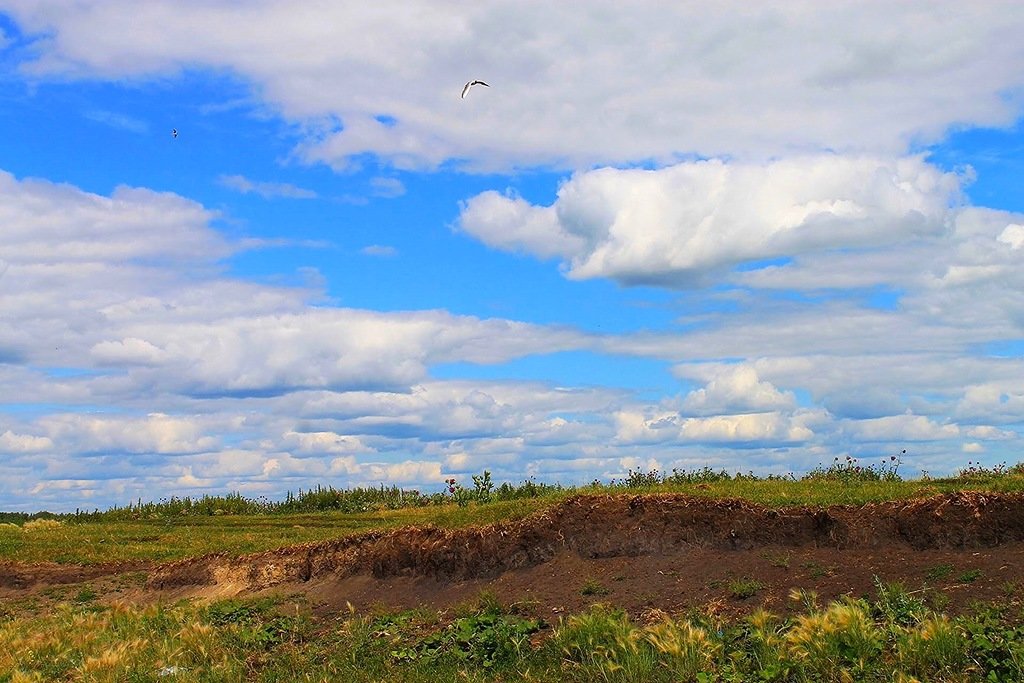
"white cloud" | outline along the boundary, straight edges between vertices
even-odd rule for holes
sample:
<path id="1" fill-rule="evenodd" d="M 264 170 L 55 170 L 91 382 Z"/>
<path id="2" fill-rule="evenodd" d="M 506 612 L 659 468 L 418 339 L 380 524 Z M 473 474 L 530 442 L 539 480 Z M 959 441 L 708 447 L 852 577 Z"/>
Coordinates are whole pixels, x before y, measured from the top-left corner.
<path id="1" fill-rule="evenodd" d="M 774 445 L 804 442 L 813 438 L 814 432 L 802 423 L 800 416 L 789 416 L 779 412 L 721 415 L 709 417 L 683 417 L 674 412 L 648 413 L 629 410 L 616 413 L 616 440 L 625 443 L 683 443 L 687 442 Z"/>
<path id="2" fill-rule="evenodd" d="M 359 251 L 364 255 L 387 258 L 396 256 L 398 252 L 396 248 L 391 246 L 374 244 L 364 247 Z"/>
<path id="3" fill-rule="evenodd" d="M 710 272 L 750 261 L 836 249 L 868 249 L 944 234 L 953 222 L 949 204 L 959 196 L 959 177 L 942 172 L 916 157 L 897 159 L 827 155 L 784 159 L 763 164 L 727 163 L 718 160 L 687 162 L 656 170 L 607 168 L 576 174 L 559 189 L 557 201 L 550 207 L 535 207 L 518 197 L 487 192 L 466 202 L 459 217 L 460 229 L 497 248 L 526 250 L 542 257 L 561 256 L 570 279 L 608 277 L 625 284 L 659 284 L 679 287 L 694 284 Z"/>
<path id="4" fill-rule="evenodd" d="M 682 412 L 693 415 L 711 415 L 783 409 L 792 409 L 795 405 L 795 399 L 792 393 L 779 391 L 771 382 L 760 381 L 756 369 L 747 363 L 718 370 L 703 388 L 692 391 L 682 401 Z M 679 370 L 700 370 L 700 366 L 688 366 Z"/>
<path id="5" fill-rule="evenodd" d="M 861 439 L 867 441 L 926 441 L 954 439 L 960 436 L 961 430 L 956 424 L 940 424 L 924 416 L 908 414 L 845 422 L 844 428 Z"/>
<path id="6" fill-rule="evenodd" d="M 326 5 L 304 11 L 268 3 L 240 5 L 225 0 L 196 4 L 154 0 L 142 7 L 127 0 L 68 4 L 59 0 L 5 0 L 4 9 L 27 35 L 41 36 L 24 71 L 36 78 L 163 77 L 202 67 L 235 73 L 292 121 L 337 120 L 341 125 L 321 131 L 302 146 L 304 156 L 342 167 L 366 152 L 401 167 L 416 168 L 459 159 L 475 169 L 554 164 L 582 167 L 598 163 L 671 159 L 680 153 L 767 157 L 808 149 L 903 151 L 909 143 L 935 140 L 953 125 L 999 126 L 1011 123 L 1019 111 L 1011 94 L 1022 86 L 1024 9 L 1013 3 L 911 2 L 882 7 L 846 0 L 808 10 L 800 5 L 756 5 L 739 12 L 731 5 L 592 2 L 585 6 L 509 5 L 498 1 L 442 6 L 426 2 L 403 3 L 401 12 L 386 8 Z M 460 88 L 468 77 L 483 77 L 493 86 L 478 97 L 459 99 Z"/>
<path id="7" fill-rule="evenodd" d="M 289 431 L 284 435 L 283 442 L 287 445 L 291 445 L 293 450 L 302 453 L 331 454 L 348 454 L 371 453 L 375 450 L 367 446 L 359 437 L 339 434 L 327 431 L 315 432 L 299 432 Z"/>
<path id="8" fill-rule="evenodd" d="M 103 110 L 90 110 L 85 113 L 86 118 L 101 124 L 139 134 L 147 134 L 149 131 L 149 126 L 146 122 L 130 116 L 114 112 Z"/>
<path id="9" fill-rule="evenodd" d="M 973 438 L 988 440 L 1004 440 L 1016 438 L 1017 434 L 1013 431 L 1005 430 L 989 425 L 979 425 L 966 430 L 967 435 Z"/>
<path id="10" fill-rule="evenodd" d="M 1014 250 L 1024 247 L 1024 225 L 1018 224 L 1010 224 L 999 234 L 998 241 L 1008 244 Z"/>
<path id="11" fill-rule="evenodd" d="M 556 256 L 566 258 L 578 253 L 586 246 L 584 239 L 571 233 L 562 226 L 554 207 L 535 207 L 521 197 L 507 193 L 503 195 L 493 191 L 487 191 L 476 196 L 463 203 L 458 221 L 459 228 L 489 246 L 505 250 L 526 252 L 545 258 Z"/>
<path id="12" fill-rule="evenodd" d="M 105 451 L 143 453 L 195 453 L 219 447 L 219 439 L 204 435 L 203 419 L 154 414 L 143 417 L 108 416 L 104 417 L 82 414 L 53 414 L 41 418 L 39 422 L 51 440 L 76 451 L 97 452 Z"/>
<path id="13" fill-rule="evenodd" d="M 72 186 L 31 179 L 19 180 L 7 172 L 0 171 L 0 221 L 5 227 L 0 246 L 0 257 L 11 267 L 26 264 L 55 267 L 63 263 L 72 264 L 142 262 L 178 263 L 184 265 L 195 259 L 205 264 L 230 254 L 233 249 L 219 234 L 208 227 L 217 214 L 177 195 L 137 188 L 119 187 L 108 197 L 87 193 Z"/>
<path id="14" fill-rule="evenodd" d="M 54 446 L 53 442 L 49 437 L 23 434 L 17 434 L 9 430 L 7 430 L 0 435 L 0 453 L 27 453 L 47 451 L 52 450 Z"/>
<path id="15" fill-rule="evenodd" d="M 370 180 L 370 183 L 374 196 L 386 198 L 395 198 L 404 195 L 406 191 L 404 184 L 398 178 L 382 177 L 375 177 Z"/>
<path id="16" fill-rule="evenodd" d="M 316 192 L 287 183 L 259 181 L 253 181 L 241 175 L 220 175 L 218 181 L 221 185 L 244 194 L 254 193 L 266 199 L 280 198 L 301 199 L 312 199 L 318 196 Z"/>

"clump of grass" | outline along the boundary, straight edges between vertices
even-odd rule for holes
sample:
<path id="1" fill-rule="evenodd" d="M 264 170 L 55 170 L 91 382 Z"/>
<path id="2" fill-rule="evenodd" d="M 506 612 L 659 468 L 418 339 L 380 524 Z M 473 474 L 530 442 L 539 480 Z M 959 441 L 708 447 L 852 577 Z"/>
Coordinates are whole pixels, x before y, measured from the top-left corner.
<path id="1" fill-rule="evenodd" d="M 643 629 L 643 636 L 653 647 L 662 669 L 669 672 L 672 680 L 684 681 L 699 680 L 698 676 L 713 669 L 723 647 L 720 641 L 713 638 L 706 629 L 686 621 L 676 621 L 666 618 L 661 622 Z"/>
<path id="2" fill-rule="evenodd" d="M 580 591 L 581 595 L 586 596 L 599 596 L 608 594 L 612 591 L 594 578 L 589 578 L 584 581 Z"/>
<path id="3" fill-rule="evenodd" d="M 876 661 L 883 648 L 883 633 L 871 618 L 868 606 L 862 602 L 849 600 L 833 603 L 825 611 L 799 616 L 784 637 L 785 649 L 795 668 L 800 670 L 805 679 L 839 681 L 846 677 L 852 680 L 863 680 L 865 673 L 871 664 Z"/>
<path id="4" fill-rule="evenodd" d="M 920 622 L 928 613 L 924 601 L 910 594 L 901 583 L 884 583 L 878 576 L 874 576 L 873 580 L 876 586 L 877 598 L 874 604 L 875 613 L 888 623 L 900 626 L 913 626 Z"/>
<path id="5" fill-rule="evenodd" d="M 29 532 L 53 529 L 63 526 L 63 524 L 60 520 L 45 518 L 40 518 L 26 522 L 22 527 L 23 532 Z"/>
<path id="6" fill-rule="evenodd" d="M 826 565 L 813 561 L 809 561 L 802 564 L 802 568 L 808 570 L 811 578 L 820 578 L 833 575 L 836 571 L 836 567 Z"/>
<path id="7" fill-rule="evenodd" d="M 950 576 L 954 570 L 953 564 L 948 563 L 942 563 L 930 568 L 926 573 L 926 579 L 932 581 L 938 581 L 946 578 Z"/>
<path id="8" fill-rule="evenodd" d="M 961 583 L 972 583 L 981 577 L 983 573 L 981 569 L 972 569 L 970 570 L 966 570 L 957 577 L 957 581 Z"/>
<path id="9" fill-rule="evenodd" d="M 583 680 L 619 681 L 640 683 L 650 681 L 657 664 L 657 658 L 653 646 L 634 625 L 624 611 L 602 605 L 594 605 L 588 612 L 570 617 L 564 625 L 556 631 L 552 641 L 563 657 L 568 667 Z"/>
<path id="10" fill-rule="evenodd" d="M 968 643 L 964 634 L 949 618 L 943 615 L 930 615 L 922 620 L 918 625 L 907 630 L 899 635 L 896 642 L 896 658 L 903 670 L 912 675 L 925 680 L 939 680 L 961 673 L 967 664 Z"/>
<path id="11" fill-rule="evenodd" d="M 780 552 L 778 553 L 766 553 L 765 556 L 771 566 L 775 567 L 788 569 L 791 563 L 792 553 L 790 552 Z"/>
<path id="12" fill-rule="evenodd" d="M 754 596 L 764 588 L 764 584 L 758 580 L 745 577 L 729 580 L 728 587 L 729 594 L 734 598 L 739 600 L 743 600 Z"/>

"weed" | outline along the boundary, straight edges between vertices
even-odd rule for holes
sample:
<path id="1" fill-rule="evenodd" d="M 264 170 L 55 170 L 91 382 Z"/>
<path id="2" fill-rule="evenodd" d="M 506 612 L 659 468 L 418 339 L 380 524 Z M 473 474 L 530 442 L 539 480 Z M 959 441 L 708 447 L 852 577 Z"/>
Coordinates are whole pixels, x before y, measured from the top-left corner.
<path id="1" fill-rule="evenodd" d="M 722 648 L 721 643 L 712 639 L 707 630 L 686 621 L 681 622 L 665 619 L 660 623 L 643 629 L 643 635 L 653 647 L 659 657 L 659 664 L 670 672 L 672 679 L 682 681 L 698 680 L 698 675 L 712 670 Z"/>
<path id="2" fill-rule="evenodd" d="M 1007 621 L 999 610 L 989 608 L 979 610 L 974 614 L 960 618 L 956 624 L 963 630 L 967 643 L 967 652 L 984 677 L 986 681 L 1017 681 L 1024 680 L 1024 626 Z"/>
<path id="3" fill-rule="evenodd" d="M 827 566 L 817 562 L 811 561 L 802 564 L 801 567 L 808 570 L 810 578 L 821 578 L 827 576 L 831 576 L 835 573 L 837 568 L 833 566 Z"/>
<path id="4" fill-rule="evenodd" d="M 594 605 L 588 612 L 571 617 L 554 635 L 553 641 L 569 665 L 578 670 L 585 680 L 621 681 L 639 683 L 649 681 L 657 665 L 657 659 L 652 646 L 634 626 L 624 611 L 601 605 Z"/>
<path id="5" fill-rule="evenodd" d="M 930 568 L 926 573 L 926 579 L 930 581 L 938 581 L 946 578 L 950 576 L 954 569 L 953 565 L 949 563 L 943 563 Z"/>
<path id="6" fill-rule="evenodd" d="M 749 598 L 756 594 L 765 587 L 763 583 L 754 579 L 743 577 L 729 581 L 728 586 L 729 594 L 734 598 L 740 600 Z"/>
<path id="7" fill-rule="evenodd" d="M 965 571 L 958 576 L 956 580 L 960 583 L 972 583 L 981 577 L 983 573 L 980 569 L 973 569 Z"/>
<path id="8" fill-rule="evenodd" d="M 432 634 L 421 640 L 415 648 L 395 651 L 394 656 L 398 659 L 420 659 L 435 660 L 447 656 L 476 667 L 487 669 L 500 668 L 520 659 L 529 647 L 529 637 L 543 626 L 540 621 L 507 615 L 495 609 L 490 609 L 457 619 L 443 629 Z"/>
<path id="9" fill-rule="evenodd" d="M 826 468 L 820 465 L 803 476 L 802 481 L 833 481 L 848 484 L 858 482 L 903 482 L 897 471 L 901 463 L 901 456 L 906 454 L 906 449 L 899 455 L 893 455 L 882 459 L 880 463 L 861 464 L 860 459 L 847 455 L 843 461 L 837 456 L 831 465 Z"/>
<path id="10" fill-rule="evenodd" d="M 834 603 L 822 612 L 799 616 L 784 638 L 787 653 L 795 666 L 809 679 L 842 680 L 841 674 L 846 671 L 851 680 L 863 680 L 865 671 L 877 658 L 883 647 L 882 634 L 870 617 L 868 606 L 860 601 L 849 600 Z"/>
<path id="11" fill-rule="evenodd" d="M 768 561 L 771 566 L 775 567 L 788 569 L 791 563 L 792 553 L 787 551 L 788 552 L 772 553 L 765 553 L 764 556 Z"/>
<path id="12" fill-rule="evenodd" d="M 908 673 L 928 680 L 946 677 L 962 671 L 967 662 L 967 641 L 961 630 L 945 616 L 931 615 L 922 620 L 918 625 L 900 634 L 896 644 L 896 657 L 902 668 Z"/>
<path id="13" fill-rule="evenodd" d="M 914 626 L 928 613 L 923 601 L 911 595 L 902 584 L 898 583 L 887 584 L 882 582 L 877 575 L 873 577 L 878 596 L 873 605 L 873 612 L 890 624 L 897 626 Z"/>
<path id="14" fill-rule="evenodd" d="M 599 596 L 609 594 L 611 591 L 595 579 L 589 578 L 584 581 L 580 593 L 584 596 Z"/>

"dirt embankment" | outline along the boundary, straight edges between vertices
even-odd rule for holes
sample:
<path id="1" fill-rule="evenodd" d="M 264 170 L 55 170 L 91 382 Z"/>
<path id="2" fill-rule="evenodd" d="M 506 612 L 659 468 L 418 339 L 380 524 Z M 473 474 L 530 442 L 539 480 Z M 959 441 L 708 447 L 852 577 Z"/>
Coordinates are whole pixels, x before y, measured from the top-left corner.
<path id="1" fill-rule="evenodd" d="M 167 589 L 219 585 L 236 592 L 259 590 L 286 583 L 300 583 L 329 576 L 337 578 L 365 575 L 380 579 L 391 577 L 416 577 L 460 581 L 495 578 L 505 572 L 532 568 L 567 554 L 588 560 L 684 555 L 689 551 L 749 551 L 768 546 L 832 549 L 842 551 L 977 549 L 1024 543 L 1024 496 L 965 492 L 912 501 L 886 502 L 857 506 L 768 508 L 739 500 L 710 500 L 682 495 L 579 495 L 525 520 L 464 529 L 412 528 L 363 534 L 332 541 L 299 545 L 236 558 L 215 554 L 162 565 L 150 572 L 149 589 Z"/>

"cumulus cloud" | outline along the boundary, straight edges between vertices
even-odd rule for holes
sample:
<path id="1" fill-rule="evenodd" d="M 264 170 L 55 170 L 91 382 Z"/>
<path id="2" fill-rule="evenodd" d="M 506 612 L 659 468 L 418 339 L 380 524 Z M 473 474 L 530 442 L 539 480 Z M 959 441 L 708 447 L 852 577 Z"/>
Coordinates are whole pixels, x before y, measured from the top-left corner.
<path id="1" fill-rule="evenodd" d="M 942 172 L 917 157 L 897 158 L 825 156 L 788 158 L 763 164 L 710 161 L 685 162 L 657 170 L 607 168 L 576 174 L 559 188 L 557 200 L 551 207 L 536 207 L 518 197 L 486 192 L 465 202 L 458 223 L 463 231 L 496 248 L 525 250 L 542 257 L 561 256 L 569 278 L 607 277 L 626 284 L 693 285 L 710 273 L 747 262 L 839 249 L 871 249 L 920 238 L 940 236 L 951 227 L 950 204 L 959 196 L 960 180 L 956 175 Z"/>
<path id="2" fill-rule="evenodd" d="M 272 4 L 146 2 L 145 9 L 127 0 L 68 4 L 59 0 L 7 0 L 3 6 L 24 34 L 37 38 L 23 71 L 35 78 L 86 78 L 163 77 L 199 67 L 231 72 L 248 83 L 290 120 L 339 122 L 313 133 L 300 148 L 304 157 L 341 167 L 367 152 L 402 168 L 421 168 L 455 160 L 475 169 L 557 164 L 576 167 L 652 159 L 667 160 L 682 154 L 770 157 L 810 149 L 895 151 L 915 142 L 935 140 L 953 125 L 1005 126 L 1019 113 L 1006 94 L 1021 87 L 1024 49 L 1016 38 L 1024 25 L 1024 10 L 1011 3 L 957 5 L 954 13 L 941 4 L 910 2 L 882 8 L 848 0 L 806 11 L 800 5 L 751 7 L 739 14 L 732 6 L 590 3 L 585 7 L 512 6 L 494 1 L 468 6 L 413 2 L 398 12 L 341 5 L 300 12 Z M 466 63 L 494 86 L 480 97 L 459 99 Z"/>
<path id="3" fill-rule="evenodd" d="M 51 441 L 59 443 L 70 450 L 86 452 L 104 452 L 159 453 L 163 454 L 192 453 L 210 450 L 219 447 L 219 439 L 204 435 L 204 420 L 195 418 L 153 414 L 142 417 L 114 416 L 100 416 L 80 414 L 53 414 L 40 419 L 39 423 Z"/>
<path id="4" fill-rule="evenodd" d="M 780 445 L 809 441 L 814 435 L 814 431 L 802 424 L 798 416 L 788 416 L 778 412 L 728 415 L 719 415 L 711 417 L 683 417 L 676 413 L 663 413 L 651 415 L 634 411 L 621 411 L 615 415 L 617 425 L 616 438 L 623 443 L 715 443 L 748 444 L 756 446 L 771 445 Z"/>
<path id="5" fill-rule="evenodd" d="M 51 450 L 54 445 L 52 440 L 45 436 L 39 436 L 23 434 L 17 434 L 9 430 L 7 430 L 0 435 L 0 453 L 30 453 Z"/>
<path id="6" fill-rule="evenodd" d="M 30 264 L 38 268 L 47 266 L 55 270 L 62 264 L 172 262 L 183 264 L 196 260 L 205 263 L 231 253 L 233 247 L 208 225 L 218 216 L 198 204 L 177 195 L 138 188 L 119 187 L 108 197 L 87 193 L 73 186 L 32 179 L 19 180 L 9 173 L 0 170 L 0 221 L 6 226 L 0 245 L 0 257 L 11 267 Z"/>
<path id="7" fill-rule="evenodd" d="M 859 438 L 868 441 L 929 441 L 958 438 L 962 432 L 956 424 L 941 424 L 927 417 L 909 414 L 846 422 L 843 428 L 853 433 Z"/>
<path id="8" fill-rule="evenodd" d="M 695 390 L 687 395 L 682 402 L 682 408 L 685 413 L 696 415 L 709 415 L 779 409 L 792 409 L 795 405 L 795 398 L 791 392 L 781 392 L 769 382 L 760 380 L 754 367 L 746 363 L 737 366 L 724 368 L 715 373 L 705 387 Z M 688 366 L 679 370 L 700 370 L 699 366 Z"/>

